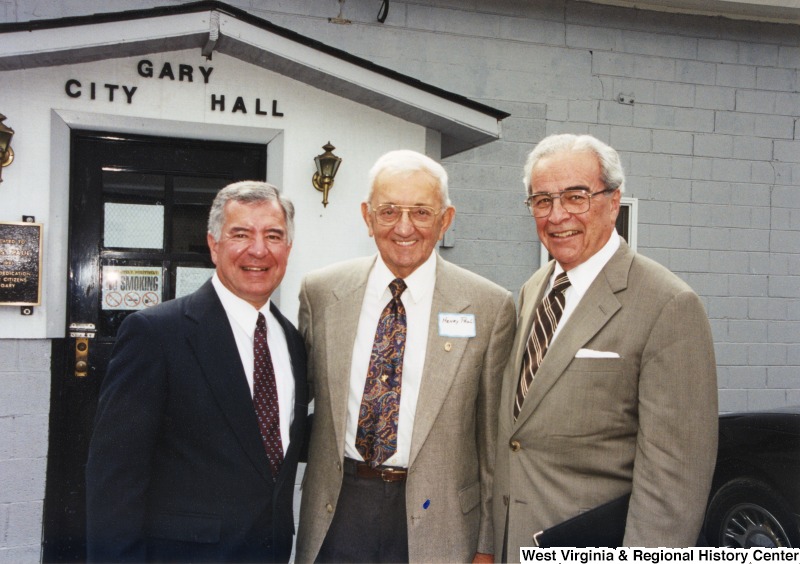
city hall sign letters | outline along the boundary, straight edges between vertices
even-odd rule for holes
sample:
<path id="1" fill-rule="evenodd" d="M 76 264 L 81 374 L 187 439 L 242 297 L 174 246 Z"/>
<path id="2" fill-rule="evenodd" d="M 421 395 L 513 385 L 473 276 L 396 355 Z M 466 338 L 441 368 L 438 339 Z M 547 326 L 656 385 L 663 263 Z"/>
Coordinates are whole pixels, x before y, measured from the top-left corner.
<path id="1" fill-rule="evenodd" d="M 67 96 L 75 99 L 104 100 L 111 103 L 122 103 L 133 104 L 140 85 L 144 84 L 144 80 L 160 80 L 190 83 L 201 82 L 208 85 L 215 67 L 197 66 L 165 62 L 158 68 L 149 59 L 140 59 L 135 68 L 140 79 L 138 84 L 118 84 L 93 81 L 82 81 L 76 78 L 71 78 L 66 81 L 64 89 Z M 242 96 L 229 96 L 211 93 L 209 99 L 210 111 L 259 115 L 264 116 L 283 117 L 284 113 L 279 110 L 277 99 L 263 100 L 259 97 L 246 99 Z"/>

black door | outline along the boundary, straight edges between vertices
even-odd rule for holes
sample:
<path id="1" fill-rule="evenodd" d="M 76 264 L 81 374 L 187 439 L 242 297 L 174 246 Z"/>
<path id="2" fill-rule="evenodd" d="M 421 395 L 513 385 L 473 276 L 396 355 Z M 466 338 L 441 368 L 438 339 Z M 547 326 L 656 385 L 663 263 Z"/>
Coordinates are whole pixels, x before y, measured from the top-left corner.
<path id="1" fill-rule="evenodd" d="M 213 267 L 206 241 L 206 223 L 210 205 L 218 190 L 232 181 L 248 179 L 264 180 L 266 169 L 266 146 L 262 145 L 185 140 L 73 131 L 71 142 L 69 266 L 68 278 L 67 338 L 53 340 L 50 432 L 44 514 L 43 558 L 45 562 L 79 561 L 85 559 L 85 466 L 98 394 L 119 325 L 132 312 L 190 292 L 210 277 Z"/>

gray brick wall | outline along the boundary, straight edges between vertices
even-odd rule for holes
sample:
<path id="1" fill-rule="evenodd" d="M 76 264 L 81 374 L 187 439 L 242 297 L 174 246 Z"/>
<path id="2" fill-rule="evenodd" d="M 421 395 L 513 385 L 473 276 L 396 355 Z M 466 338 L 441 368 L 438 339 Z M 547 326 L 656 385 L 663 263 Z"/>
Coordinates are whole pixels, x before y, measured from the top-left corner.
<path id="1" fill-rule="evenodd" d="M 0 477 L 0 562 L 34 562 L 39 560 L 42 529 L 42 518 L 48 437 L 48 420 L 50 396 L 50 343 L 46 340 L 0 340 Z"/>
<path id="2" fill-rule="evenodd" d="M 627 194 L 639 199 L 638 250 L 665 264 L 698 290 L 709 312 L 716 342 L 722 411 L 749 410 L 799 403 L 798 374 L 800 251 L 800 29 L 796 26 L 658 13 L 573 2 L 500 2 L 475 5 L 441 0 L 392 2 L 389 19 L 381 27 L 363 1 L 344 4 L 344 15 L 354 22 L 349 26 L 326 25 L 325 10 L 258 7 L 264 17 L 391 68 L 510 112 L 501 141 L 448 158 L 452 195 L 457 208 L 454 246 L 441 254 L 516 291 L 540 260 L 534 227 L 521 204 L 521 167 L 527 152 L 542 136 L 557 132 L 591 132 L 620 150 L 629 177 Z M 620 104 L 619 94 L 632 98 L 634 104 Z"/>

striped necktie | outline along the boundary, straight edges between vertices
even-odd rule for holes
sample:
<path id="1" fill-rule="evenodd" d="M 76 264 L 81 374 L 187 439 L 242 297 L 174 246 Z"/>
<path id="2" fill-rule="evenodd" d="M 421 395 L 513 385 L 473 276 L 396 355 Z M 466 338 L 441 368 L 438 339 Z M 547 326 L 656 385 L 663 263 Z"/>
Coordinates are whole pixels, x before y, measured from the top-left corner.
<path id="1" fill-rule="evenodd" d="M 564 292 L 571 285 L 566 272 L 562 272 L 555 280 L 552 289 L 539 305 L 535 312 L 531 334 L 527 344 L 514 405 L 513 415 L 515 421 L 521 411 L 522 405 L 531 385 L 535 375 L 549 346 L 550 342 L 564 310 L 565 302 Z"/>

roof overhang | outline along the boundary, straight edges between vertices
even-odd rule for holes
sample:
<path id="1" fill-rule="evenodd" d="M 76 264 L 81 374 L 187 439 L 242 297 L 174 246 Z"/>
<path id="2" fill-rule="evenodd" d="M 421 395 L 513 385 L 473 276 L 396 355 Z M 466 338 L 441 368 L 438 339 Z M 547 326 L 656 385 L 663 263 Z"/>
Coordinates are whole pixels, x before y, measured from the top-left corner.
<path id="1" fill-rule="evenodd" d="M 202 1 L 170 7 L 0 25 L 0 71 L 72 64 L 195 48 L 210 56 L 216 51 L 411 122 L 441 132 L 441 155 L 446 157 L 500 138 L 500 121 L 510 114 L 412 78 L 294 32 L 217 1 Z"/>

